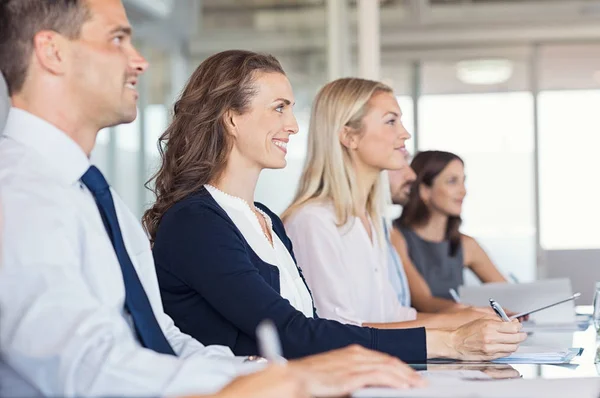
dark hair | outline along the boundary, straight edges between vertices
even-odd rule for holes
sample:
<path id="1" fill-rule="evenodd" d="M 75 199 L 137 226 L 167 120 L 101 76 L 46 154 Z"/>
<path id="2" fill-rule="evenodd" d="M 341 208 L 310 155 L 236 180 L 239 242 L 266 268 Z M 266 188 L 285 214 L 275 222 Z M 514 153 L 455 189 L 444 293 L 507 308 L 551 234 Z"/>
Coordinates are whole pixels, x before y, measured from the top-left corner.
<path id="1" fill-rule="evenodd" d="M 457 160 L 464 164 L 463 160 L 458 156 L 450 152 L 438 151 L 425 151 L 417 154 L 412 161 L 411 165 L 417 176 L 410 193 L 408 203 L 404 206 L 401 216 L 393 223 L 400 226 L 409 227 L 421 226 L 425 224 L 429 221 L 431 215 L 427 206 L 422 199 L 420 195 L 419 188 L 422 184 L 431 187 L 435 178 L 447 167 L 450 162 Z M 462 221 L 460 216 L 449 216 L 445 237 L 450 243 L 449 252 L 450 256 L 454 256 L 459 248 L 461 239 L 459 229 Z"/>
<path id="2" fill-rule="evenodd" d="M 256 94 L 254 83 L 257 72 L 278 73 L 285 74 L 278 60 L 274 56 L 239 50 L 230 50 L 213 55 L 201 63 L 192 75 L 179 99 L 175 104 L 173 121 L 159 140 L 158 145 L 162 163 L 157 173 L 145 184 L 156 196 L 156 203 L 143 215 L 143 224 L 151 240 L 154 240 L 161 218 L 172 205 L 200 189 L 203 185 L 218 179 L 224 170 L 232 145 L 223 119 L 226 112 L 233 111 L 240 114 L 248 111 L 249 104 Z M 154 190 L 149 186 L 155 180 Z"/>
<path id="3" fill-rule="evenodd" d="M 90 19 L 90 13 L 85 0 L 0 0 L 0 69 L 7 83 L 8 90 L 10 95 L 17 93 L 21 90 L 26 79 L 29 67 L 29 62 L 34 46 L 34 35 L 43 30 L 50 30 L 55 31 L 71 39 L 75 39 L 79 37 L 83 23 Z"/>

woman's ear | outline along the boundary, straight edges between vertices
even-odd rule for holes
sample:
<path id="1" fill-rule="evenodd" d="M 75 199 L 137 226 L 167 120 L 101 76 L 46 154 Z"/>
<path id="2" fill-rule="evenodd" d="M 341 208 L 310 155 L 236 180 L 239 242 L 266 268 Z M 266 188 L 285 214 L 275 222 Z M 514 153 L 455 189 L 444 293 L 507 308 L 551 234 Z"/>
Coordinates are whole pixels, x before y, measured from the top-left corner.
<path id="1" fill-rule="evenodd" d="M 348 149 L 356 149 L 358 145 L 358 136 L 355 131 L 351 128 L 347 126 L 343 126 L 339 133 L 339 139 L 341 144 Z"/>
<path id="2" fill-rule="evenodd" d="M 236 121 L 236 115 L 232 110 L 228 110 L 223 116 L 223 120 L 228 134 L 230 134 L 235 137 L 237 137 L 238 133 Z"/>

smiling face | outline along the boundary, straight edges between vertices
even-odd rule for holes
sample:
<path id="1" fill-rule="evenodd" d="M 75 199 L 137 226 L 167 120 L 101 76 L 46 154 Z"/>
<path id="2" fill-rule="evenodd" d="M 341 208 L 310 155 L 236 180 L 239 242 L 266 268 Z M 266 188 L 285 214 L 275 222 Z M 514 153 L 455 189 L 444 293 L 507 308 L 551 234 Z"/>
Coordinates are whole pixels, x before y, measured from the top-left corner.
<path id="1" fill-rule="evenodd" d="M 87 0 L 91 18 L 82 25 L 81 34 L 77 39 L 70 40 L 67 55 L 68 65 L 66 77 L 66 83 L 71 94 L 81 99 L 79 104 L 88 118 L 92 119 L 101 127 L 105 127 L 132 122 L 137 114 L 136 106 L 138 95 L 135 87 L 139 77 L 148 67 L 146 60 L 137 52 L 131 41 L 131 28 L 122 4 L 120 0 Z"/>
<path id="2" fill-rule="evenodd" d="M 420 194 L 422 199 L 430 211 L 440 213 L 449 216 L 460 216 L 462 211 L 462 205 L 466 195 L 464 166 L 461 161 L 454 159 L 434 178 L 431 188 L 421 183 Z"/>
<path id="3" fill-rule="evenodd" d="M 411 136 L 401 122 L 402 113 L 395 97 L 392 92 L 378 91 L 369 99 L 367 112 L 361 121 L 361 130 L 360 134 L 351 138 L 345 145 L 354 150 L 354 160 L 361 165 L 378 172 L 384 170 L 397 170 L 409 165 L 406 159 L 408 154 L 405 147 L 405 143 Z"/>
<path id="4" fill-rule="evenodd" d="M 231 116 L 232 124 L 232 134 L 234 138 L 234 150 L 242 156 L 249 167 L 256 167 L 260 170 L 267 168 L 278 169 L 286 166 L 287 148 L 291 135 L 298 133 L 298 125 L 293 112 L 294 97 L 290 82 L 284 74 L 258 72 L 253 83 L 255 94 L 250 103 L 246 112 Z"/>

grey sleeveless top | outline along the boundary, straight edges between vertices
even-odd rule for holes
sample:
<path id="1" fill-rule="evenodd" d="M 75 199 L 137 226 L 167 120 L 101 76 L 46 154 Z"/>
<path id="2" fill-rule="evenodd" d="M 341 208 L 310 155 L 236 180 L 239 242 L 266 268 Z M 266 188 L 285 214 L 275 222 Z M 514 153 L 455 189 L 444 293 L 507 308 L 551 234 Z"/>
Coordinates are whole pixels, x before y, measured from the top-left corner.
<path id="1" fill-rule="evenodd" d="M 448 299 L 453 299 L 448 291 L 452 288 L 458 291 L 458 287 L 463 284 L 463 279 L 464 261 L 462 244 L 459 246 L 455 255 L 452 258 L 449 253 L 450 241 L 436 242 L 426 241 L 417 235 L 412 229 L 404 227 L 399 227 L 406 241 L 409 255 L 416 268 L 428 284 L 433 296 Z"/>

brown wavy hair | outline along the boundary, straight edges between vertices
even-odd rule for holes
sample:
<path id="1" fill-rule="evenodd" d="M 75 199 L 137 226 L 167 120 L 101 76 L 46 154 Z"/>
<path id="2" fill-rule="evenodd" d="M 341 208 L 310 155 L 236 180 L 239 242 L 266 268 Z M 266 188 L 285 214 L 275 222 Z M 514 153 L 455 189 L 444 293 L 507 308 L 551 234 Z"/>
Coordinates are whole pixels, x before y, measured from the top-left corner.
<path id="1" fill-rule="evenodd" d="M 154 205 L 144 213 L 142 223 L 152 243 L 154 241 L 159 224 L 166 211 L 176 203 L 198 190 L 205 184 L 213 182 L 218 179 L 224 170 L 232 147 L 232 142 L 224 121 L 224 116 L 229 110 L 241 114 L 248 112 L 248 106 L 256 94 L 254 83 L 258 73 L 278 73 L 285 74 L 279 61 L 274 56 L 241 50 L 231 50 L 216 54 L 203 61 L 191 76 L 179 99 L 175 103 L 172 123 L 158 140 L 158 148 L 161 159 L 161 165 L 158 172 L 144 185 L 157 196 Z"/>
<path id="2" fill-rule="evenodd" d="M 417 176 L 410 193 L 408 202 L 403 208 L 401 216 L 394 221 L 394 225 L 409 228 L 425 225 L 429 220 L 431 215 L 429 210 L 420 195 L 419 188 L 422 184 L 431 187 L 435 178 L 447 167 L 449 163 L 455 160 L 460 161 L 464 166 L 464 161 L 457 155 L 449 152 L 439 151 L 424 151 L 417 154 L 412 161 L 411 165 Z M 461 236 L 459 230 L 462 220 L 460 216 L 449 216 L 446 230 L 445 239 L 450 242 L 449 251 L 449 256 L 455 256 L 460 246 Z"/>

